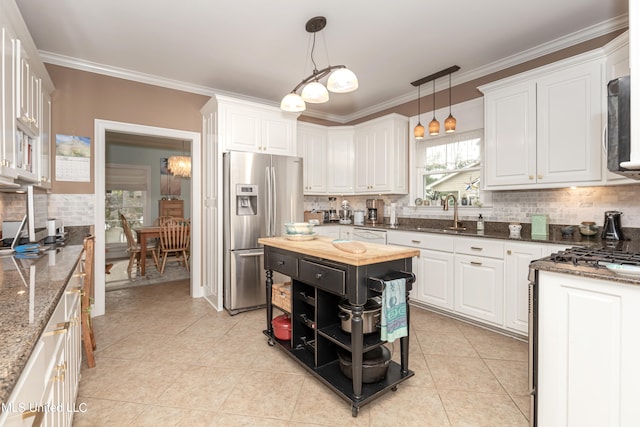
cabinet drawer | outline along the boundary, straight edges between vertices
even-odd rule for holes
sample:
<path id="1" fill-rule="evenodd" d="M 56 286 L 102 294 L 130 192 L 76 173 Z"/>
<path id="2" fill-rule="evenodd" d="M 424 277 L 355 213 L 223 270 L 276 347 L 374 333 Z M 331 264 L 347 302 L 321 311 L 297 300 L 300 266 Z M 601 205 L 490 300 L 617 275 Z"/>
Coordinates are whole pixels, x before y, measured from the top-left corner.
<path id="1" fill-rule="evenodd" d="M 393 245 L 397 245 L 449 252 L 453 252 L 454 248 L 454 237 L 423 232 L 395 232 L 387 232 L 387 243 Z"/>
<path id="2" fill-rule="evenodd" d="M 504 243 L 498 240 L 466 238 L 458 238 L 454 240 L 455 252 L 457 253 L 501 259 L 504 259 Z"/>
<path id="3" fill-rule="evenodd" d="M 285 254 L 269 251 L 265 264 L 265 269 L 270 269 L 291 277 L 298 277 L 298 259 L 294 257 Z"/>
<path id="4" fill-rule="evenodd" d="M 303 260 L 300 260 L 300 279 L 304 282 L 325 290 L 341 295 L 345 295 L 345 271 Z"/>

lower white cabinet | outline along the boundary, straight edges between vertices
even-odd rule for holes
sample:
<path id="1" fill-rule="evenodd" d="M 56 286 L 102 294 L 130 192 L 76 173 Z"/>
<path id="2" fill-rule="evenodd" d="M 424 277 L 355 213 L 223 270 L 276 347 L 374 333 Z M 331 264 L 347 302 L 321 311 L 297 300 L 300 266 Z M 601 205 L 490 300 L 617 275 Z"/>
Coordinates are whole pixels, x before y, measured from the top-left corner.
<path id="1" fill-rule="evenodd" d="M 530 262 L 543 257 L 543 249 L 542 245 L 516 242 L 508 242 L 505 246 L 505 327 L 524 334 L 528 334 L 528 296 L 529 282 L 528 278 Z"/>
<path id="2" fill-rule="evenodd" d="M 322 225 L 320 226 L 314 227 L 314 232 L 318 234 L 316 235 L 330 237 L 334 239 L 340 239 L 340 225 Z"/>
<path id="3" fill-rule="evenodd" d="M 504 288 L 504 261 L 491 258 L 455 254 L 455 311 L 500 326 L 503 322 Z"/>
<path id="4" fill-rule="evenodd" d="M 539 426 L 628 426 L 637 425 L 640 418 L 640 406 L 637 401 L 640 394 L 640 371 L 637 364 L 640 359 L 640 309 L 640 287 L 633 285 L 546 271 L 539 271 L 538 351 L 537 412 Z"/>
<path id="5" fill-rule="evenodd" d="M 454 255 L 451 253 L 431 250 L 421 249 L 419 258 L 414 263 L 416 270 L 417 284 L 412 292 L 412 298 L 418 301 L 426 303 L 442 308 L 452 310 L 454 309 Z"/>
<path id="6" fill-rule="evenodd" d="M 413 259 L 413 271 L 416 275 L 416 281 L 411 292 L 412 301 L 443 310 L 520 335 L 526 335 L 528 331 L 528 303 L 529 265 L 531 261 L 542 258 L 560 250 L 567 249 L 564 245 L 447 235 L 431 233 L 388 230 L 387 235 L 387 244 L 411 247 L 420 249 L 420 256 Z"/>
<path id="7" fill-rule="evenodd" d="M 70 427 L 72 424 L 80 376 L 82 352 L 81 341 L 81 328 L 80 287 L 76 284 L 68 286 L 37 343 L 7 403 L 9 410 L 0 415 L 0 425 L 4 427 L 30 426 L 35 425 Z"/>

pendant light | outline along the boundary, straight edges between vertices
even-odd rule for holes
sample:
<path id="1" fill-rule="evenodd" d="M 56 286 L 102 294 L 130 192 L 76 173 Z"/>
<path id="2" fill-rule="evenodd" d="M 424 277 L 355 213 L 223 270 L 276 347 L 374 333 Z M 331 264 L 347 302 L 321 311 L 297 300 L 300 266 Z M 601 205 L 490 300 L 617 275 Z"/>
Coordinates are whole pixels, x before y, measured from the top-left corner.
<path id="1" fill-rule="evenodd" d="M 446 134 L 447 133 L 451 133 L 455 132 L 456 128 L 456 119 L 452 116 L 451 111 L 451 72 L 449 75 L 449 115 L 445 121 L 444 124 Z"/>
<path id="2" fill-rule="evenodd" d="M 435 87 L 435 80 L 444 76 L 449 75 L 449 116 L 445 121 L 445 131 L 448 133 L 455 132 L 456 120 L 451 113 L 451 74 L 459 70 L 459 66 L 455 65 L 437 72 L 410 83 L 419 88 L 419 102 L 420 100 L 420 85 L 430 82 L 433 82 L 433 118 L 428 127 L 429 135 L 434 136 L 439 134 L 440 124 L 436 119 L 435 114 L 436 103 L 435 102 L 435 96 L 436 92 Z M 418 104 L 418 124 L 414 130 L 414 135 L 416 139 L 423 139 L 418 137 L 418 135 L 421 127 L 424 135 L 424 129 L 420 123 L 420 101 Z"/>
<path id="3" fill-rule="evenodd" d="M 418 123 L 414 129 L 414 136 L 416 140 L 420 140 L 424 139 L 425 129 L 423 125 L 421 125 L 420 120 L 420 87 L 418 84 Z"/>
<path id="4" fill-rule="evenodd" d="M 440 123 L 436 120 L 435 113 L 435 79 L 433 79 L 433 117 L 432 121 L 428 124 L 429 134 L 430 136 L 434 136 L 439 134 L 440 127 Z"/>

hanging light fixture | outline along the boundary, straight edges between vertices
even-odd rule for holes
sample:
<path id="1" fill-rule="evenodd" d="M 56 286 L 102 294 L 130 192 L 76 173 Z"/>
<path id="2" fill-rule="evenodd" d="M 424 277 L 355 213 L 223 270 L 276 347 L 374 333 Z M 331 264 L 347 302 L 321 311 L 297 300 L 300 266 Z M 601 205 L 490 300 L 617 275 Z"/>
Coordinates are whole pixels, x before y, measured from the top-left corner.
<path id="1" fill-rule="evenodd" d="M 191 178 L 191 157 L 182 155 L 178 156 L 170 156 L 168 159 L 167 167 L 170 173 L 175 176 L 187 178 Z M 184 140 L 183 142 L 183 152 L 184 150 Z"/>
<path id="2" fill-rule="evenodd" d="M 435 80 L 448 74 L 449 76 L 449 116 L 445 121 L 445 131 L 449 133 L 455 131 L 456 120 L 451 113 L 451 74 L 459 70 L 459 66 L 455 65 L 448 68 L 422 78 L 410 83 L 414 86 L 420 87 L 421 85 L 433 81 L 433 118 L 428 127 L 429 135 L 434 136 L 439 134 L 440 124 L 436 119 L 435 114 Z M 418 113 L 418 125 L 414 130 L 414 135 L 418 140 L 419 127 L 422 127 L 423 134 L 425 129 L 421 126 L 419 118 L 420 110 Z M 420 97 L 420 90 L 419 92 L 419 99 Z M 420 103 L 419 105 L 419 111 L 420 109 Z"/>
<path id="3" fill-rule="evenodd" d="M 440 128 L 440 124 L 437 120 L 435 116 L 435 78 L 433 81 L 433 118 L 431 122 L 429 123 L 428 127 L 429 131 L 429 135 L 433 136 L 438 135 Z"/>
<path id="4" fill-rule="evenodd" d="M 300 112 L 305 110 L 306 106 L 305 102 L 316 103 L 324 103 L 329 101 L 329 91 L 336 93 L 347 93 L 358 89 L 358 80 L 355 74 L 343 65 L 328 66 L 318 71 L 314 57 L 316 33 L 322 30 L 326 25 L 326 18 L 319 16 L 310 19 L 306 24 L 306 31 L 313 35 L 313 42 L 311 52 L 311 58 L 314 68 L 312 74 L 304 79 L 287 95 L 281 100 L 281 109 L 285 111 L 294 112 Z M 326 88 L 319 80 L 329 75 Z M 302 87 L 303 88 L 300 95 L 296 92 Z"/>
<path id="5" fill-rule="evenodd" d="M 451 73 L 449 73 L 449 116 L 445 119 L 444 124 L 446 134 L 447 133 L 451 133 L 455 132 L 456 128 L 456 122 L 457 124 L 456 118 L 452 116 L 451 111 Z"/>
<path id="6" fill-rule="evenodd" d="M 423 125 L 421 125 L 420 120 L 420 85 L 418 85 L 418 123 L 414 129 L 414 136 L 416 140 L 420 140 L 424 139 L 425 129 Z"/>

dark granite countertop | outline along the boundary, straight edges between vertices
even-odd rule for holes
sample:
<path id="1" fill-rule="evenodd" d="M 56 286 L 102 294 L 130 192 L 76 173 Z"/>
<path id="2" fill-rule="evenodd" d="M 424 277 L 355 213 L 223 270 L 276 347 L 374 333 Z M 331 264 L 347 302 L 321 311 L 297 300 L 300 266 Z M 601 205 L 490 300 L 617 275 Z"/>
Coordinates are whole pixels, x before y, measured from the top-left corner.
<path id="1" fill-rule="evenodd" d="M 71 280 L 80 282 L 81 278 L 71 278 L 82 250 L 82 246 L 69 246 L 61 248 L 45 248 L 49 249 L 33 259 L 17 259 L 13 256 L 0 257 L 0 331 L 0 402 L 6 403 L 36 344 L 62 296 L 67 283 Z"/>
<path id="2" fill-rule="evenodd" d="M 582 265 L 578 265 L 576 266 L 570 263 L 556 263 L 545 258 L 535 261 L 530 264 L 531 269 L 567 274 L 584 277 L 609 281 L 619 283 L 631 284 L 640 286 L 640 277 L 636 278 L 632 278 L 628 276 L 620 276 L 603 266 L 598 268 Z"/>
<path id="3" fill-rule="evenodd" d="M 591 237 L 582 236 L 576 225 L 573 235 L 564 238 L 561 231 L 562 225 L 549 225 L 549 235 L 545 238 L 531 238 L 531 224 L 522 223 L 521 238 L 509 238 L 508 222 L 485 222 L 485 228 L 483 232 L 477 232 L 476 221 L 461 221 L 462 225 L 466 230 L 456 231 L 447 229 L 453 224 L 451 220 L 409 218 L 400 218 L 398 226 L 392 227 L 388 223 L 380 224 L 367 224 L 363 226 L 347 225 L 359 228 L 388 231 L 392 230 L 444 234 L 455 236 L 480 237 L 510 241 L 533 242 L 573 246 L 601 246 L 603 242 L 598 235 Z M 637 237 L 640 242 L 640 230 L 634 229 L 625 229 L 625 236 Z M 318 226 L 335 225 L 345 225 L 337 223 L 326 223 Z"/>

